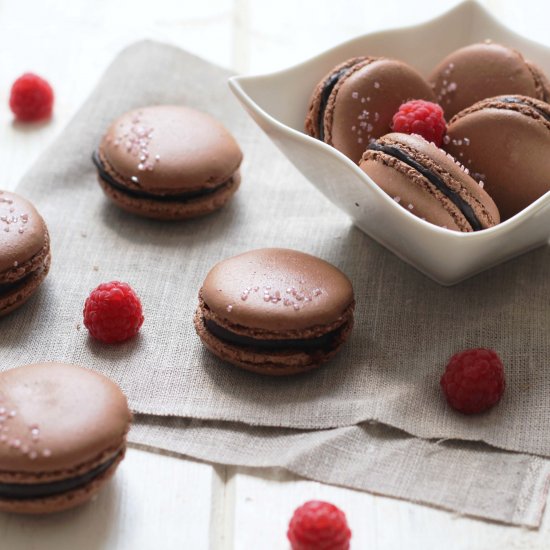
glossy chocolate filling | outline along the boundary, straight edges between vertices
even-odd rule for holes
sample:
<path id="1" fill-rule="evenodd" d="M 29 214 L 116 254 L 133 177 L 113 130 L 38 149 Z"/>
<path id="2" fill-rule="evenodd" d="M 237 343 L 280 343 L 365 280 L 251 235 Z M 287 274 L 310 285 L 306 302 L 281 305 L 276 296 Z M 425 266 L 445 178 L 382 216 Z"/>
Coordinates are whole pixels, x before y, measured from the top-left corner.
<path id="1" fill-rule="evenodd" d="M 516 104 L 528 107 L 532 109 L 542 116 L 546 120 L 550 123 L 550 113 L 546 112 L 543 110 L 529 103 L 514 97 L 506 97 L 501 99 L 502 102 Z"/>
<path id="2" fill-rule="evenodd" d="M 163 202 L 184 202 L 193 199 L 213 194 L 225 186 L 229 185 L 232 181 L 232 177 L 218 185 L 214 187 L 174 194 L 158 195 L 139 190 L 129 188 L 118 182 L 106 171 L 97 151 L 94 151 L 92 158 L 93 162 L 97 168 L 100 178 L 106 183 L 118 191 L 135 198 L 141 198 Z"/>
<path id="3" fill-rule="evenodd" d="M 258 349 L 264 351 L 281 351 L 288 350 L 308 352 L 327 350 L 333 349 L 337 341 L 337 338 L 345 324 L 337 329 L 319 337 L 308 339 L 277 339 L 267 340 L 257 339 L 237 334 L 225 328 L 210 320 L 205 320 L 205 326 L 209 332 L 219 339 L 234 345 L 243 346 Z"/>
<path id="4" fill-rule="evenodd" d="M 324 116 L 328 100 L 334 88 L 340 79 L 346 74 L 347 74 L 354 65 L 343 68 L 336 72 L 330 75 L 324 83 L 323 88 L 321 93 L 319 109 L 317 122 L 319 138 L 320 140 L 324 141 Z"/>
<path id="5" fill-rule="evenodd" d="M 454 204 L 459 209 L 474 231 L 482 230 L 482 226 L 474 211 L 471 206 L 464 201 L 460 195 L 448 187 L 442 179 L 435 173 L 426 168 L 396 146 L 390 145 L 382 145 L 376 142 L 372 142 L 368 147 L 368 149 L 382 152 L 403 162 L 420 173 L 426 178 Z"/>
<path id="6" fill-rule="evenodd" d="M 62 480 L 44 483 L 29 483 L 25 484 L 19 483 L 0 483 L 0 498 L 11 500 L 24 500 L 44 498 L 65 493 L 83 487 L 108 470 L 116 461 L 120 457 L 120 452 L 111 458 L 85 474 Z"/>

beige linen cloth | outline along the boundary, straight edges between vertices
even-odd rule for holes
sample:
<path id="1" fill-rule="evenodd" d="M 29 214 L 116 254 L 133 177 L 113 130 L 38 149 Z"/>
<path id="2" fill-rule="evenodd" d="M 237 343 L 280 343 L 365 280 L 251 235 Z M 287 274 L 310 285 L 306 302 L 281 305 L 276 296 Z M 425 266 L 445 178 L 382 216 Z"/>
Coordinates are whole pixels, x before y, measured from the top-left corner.
<path id="1" fill-rule="evenodd" d="M 227 90 L 227 72 L 174 48 L 144 41 L 126 49 L 112 64 L 93 93 L 67 128 L 22 181 L 17 190 L 34 202 L 47 221 L 52 239 L 52 270 L 44 285 L 25 307 L 0 321 L 0 369 L 46 360 L 66 361 L 94 368 L 120 383 L 139 419 L 132 440 L 214 461 L 254 465 L 254 449 L 258 449 L 256 465 L 280 465 L 312 478 L 428 502 L 463 512 L 508 522 L 537 525 L 545 499 L 548 461 L 492 450 L 483 445 L 436 445 L 378 426 L 375 434 L 366 422 L 375 420 L 421 438 L 478 440 L 506 450 L 550 456 L 550 438 L 546 435 L 550 405 L 549 356 L 550 340 L 550 250 L 542 248 L 452 288 L 442 288 L 408 266 L 352 226 L 349 219 L 308 184 L 249 119 Z M 265 245 L 296 248 L 322 257 L 344 270 L 353 281 L 357 299 L 356 326 L 349 343 L 335 360 L 316 372 L 290 379 L 266 379 L 222 364 L 202 347 L 194 331 L 192 319 L 201 282 L 212 265 L 222 258 Z M 158 103 L 183 103 L 208 111 L 224 122 L 237 138 L 245 154 L 242 187 L 228 207 L 203 219 L 182 223 L 163 223 L 141 219 L 121 212 L 102 195 L 90 157 L 111 119 L 130 109 Z M 471 346 L 495 347 L 505 361 L 508 386 L 504 401 L 490 413 L 469 419 L 450 411 L 439 393 L 438 380 L 447 358 L 456 351 Z M 82 306 L 89 291 L 99 283 L 116 279 L 130 282 L 143 300 L 145 319 L 139 338 L 118 346 L 105 346 L 91 340 L 82 326 Z M 173 416 L 219 422 L 195 423 L 162 417 Z M 217 447 L 221 439 L 227 454 Z"/>

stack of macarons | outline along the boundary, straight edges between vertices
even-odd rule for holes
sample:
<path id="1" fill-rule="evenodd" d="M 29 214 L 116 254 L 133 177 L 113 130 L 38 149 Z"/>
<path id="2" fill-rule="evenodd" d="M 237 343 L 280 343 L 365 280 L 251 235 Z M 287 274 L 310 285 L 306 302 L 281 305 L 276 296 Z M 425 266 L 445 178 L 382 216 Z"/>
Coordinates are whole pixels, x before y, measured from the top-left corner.
<path id="1" fill-rule="evenodd" d="M 386 58 L 359 57 L 341 63 L 322 78 L 312 93 L 305 123 L 306 133 L 333 146 L 359 165 L 379 186 L 413 214 L 439 226 L 466 232 L 488 228 L 513 216 L 550 190 L 550 156 L 544 153 L 550 146 L 550 84 L 542 70 L 513 49 L 488 41 L 455 50 L 439 63 L 426 80 L 411 67 L 400 61 Z M 442 107 L 448 124 L 442 147 L 443 153 L 416 136 L 412 139 L 392 133 L 392 118 L 402 103 L 418 99 L 437 103 Z"/>

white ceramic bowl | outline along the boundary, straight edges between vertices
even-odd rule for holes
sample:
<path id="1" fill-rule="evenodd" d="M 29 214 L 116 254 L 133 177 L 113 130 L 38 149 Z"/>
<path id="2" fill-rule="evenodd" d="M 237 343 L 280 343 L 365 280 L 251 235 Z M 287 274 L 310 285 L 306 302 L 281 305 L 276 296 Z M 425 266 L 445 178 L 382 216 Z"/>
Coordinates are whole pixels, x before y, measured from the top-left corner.
<path id="1" fill-rule="evenodd" d="M 516 48 L 528 59 L 535 61 L 550 75 L 550 49 L 522 37 L 503 26 L 476 2 L 466 1 L 440 17 L 421 25 L 365 35 L 349 41 L 297 66 L 271 74 L 255 76 L 238 76 L 230 79 L 230 87 L 249 114 L 300 171 L 330 200 L 349 215 L 359 228 L 414 267 L 443 285 L 451 285 L 504 261 L 548 242 L 550 235 L 550 192 L 513 217 L 495 227 L 474 233 L 461 233 L 441 228 L 421 220 L 397 204 L 350 160 L 334 148 L 304 134 L 303 127 L 310 94 L 317 83 L 331 68 L 347 58 L 362 55 L 382 55 L 404 60 L 426 75 L 445 55 L 460 47 L 488 39 Z"/>

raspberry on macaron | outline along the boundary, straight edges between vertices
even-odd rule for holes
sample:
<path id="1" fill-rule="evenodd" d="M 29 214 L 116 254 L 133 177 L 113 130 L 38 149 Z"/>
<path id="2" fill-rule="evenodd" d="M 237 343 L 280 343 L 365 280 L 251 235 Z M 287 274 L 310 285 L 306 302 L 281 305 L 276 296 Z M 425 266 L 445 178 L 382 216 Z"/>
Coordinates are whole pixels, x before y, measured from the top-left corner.
<path id="1" fill-rule="evenodd" d="M 419 99 L 406 102 L 401 105 L 398 110 L 393 116 L 391 128 L 395 132 L 410 134 L 416 134 L 420 135 L 429 141 L 440 147 L 446 132 L 446 124 L 442 107 L 435 103 Z"/>

